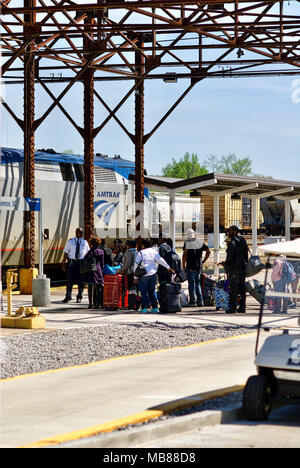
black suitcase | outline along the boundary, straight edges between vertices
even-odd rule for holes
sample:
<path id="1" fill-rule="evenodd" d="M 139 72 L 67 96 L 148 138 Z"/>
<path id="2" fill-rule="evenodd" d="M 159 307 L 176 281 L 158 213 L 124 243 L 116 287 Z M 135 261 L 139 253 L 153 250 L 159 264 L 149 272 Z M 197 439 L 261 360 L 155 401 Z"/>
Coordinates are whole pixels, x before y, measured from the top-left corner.
<path id="1" fill-rule="evenodd" d="M 159 295 L 160 313 L 174 313 L 182 311 L 181 300 L 181 283 L 162 283 L 159 288 Z"/>
<path id="2" fill-rule="evenodd" d="M 259 281 L 255 280 L 251 280 L 246 282 L 246 291 L 261 304 L 265 303 L 266 299 L 265 296 L 267 291 L 271 288 L 269 284 L 267 284 L 267 288 L 264 287 Z"/>
<path id="3" fill-rule="evenodd" d="M 205 306 L 213 306 L 215 303 L 215 299 L 214 294 L 215 296 L 215 290 L 216 282 L 215 280 L 210 278 L 204 273 L 202 273 L 200 278 L 201 290 L 202 290 L 203 302 Z"/>
<path id="4" fill-rule="evenodd" d="M 131 310 L 135 310 L 135 311 L 139 310 L 141 303 L 141 298 L 137 292 L 129 292 L 128 297 L 128 309 Z"/>

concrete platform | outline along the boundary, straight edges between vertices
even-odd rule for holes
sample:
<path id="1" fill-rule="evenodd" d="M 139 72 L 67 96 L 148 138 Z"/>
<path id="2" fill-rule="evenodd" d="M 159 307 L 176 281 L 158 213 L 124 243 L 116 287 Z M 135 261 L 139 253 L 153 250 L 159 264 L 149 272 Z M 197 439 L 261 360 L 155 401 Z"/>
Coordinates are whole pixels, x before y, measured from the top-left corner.
<path id="1" fill-rule="evenodd" d="M 213 323 L 222 325 L 229 324 L 243 325 L 255 328 L 257 325 L 260 306 L 256 300 L 247 294 L 247 310 L 246 314 L 225 314 L 224 310 L 216 311 L 215 307 L 187 308 L 183 308 L 181 312 L 174 314 L 140 314 L 134 311 L 126 310 L 92 310 L 88 309 L 88 299 L 86 291 L 81 304 L 77 304 L 75 299 L 66 304 L 61 304 L 65 294 L 65 288 L 55 288 L 51 290 L 51 304 L 47 307 L 40 307 L 38 312 L 46 318 L 46 326 L 44 331 L 55 329 L 100 325 L 109 322 L 127 323 L 139 321 L 165 321 L 171 323 Z M 298 309 L 290 309 L 288 315 L 276 315 L 267 310 L 264 313 L 264 319 L 263 321 L 266 326 L 296 326 L 298 314 L 300 313 L 300 303 Z M 13 311 L 17 310 L 20 306 L 32 307 L 32 297 L 29 295 L 21 295 L 18 293 L 13 293 Z M 0 331 L 1 336 L 24 333 L 34 333 L 36 330 L 26 330 L 2 328 Z M 4 301 L 1 316 L 6 315 L 6 302 Z M 73 297 L 76 298 L 76 288 L 73 292 Z"/>
<path id="2" fill-rule="evenodd" d="M 163 350 L 108 360 L 90 364 L 8 379 L 1 381 L 1 426 L 0 447 L 32 446 L 37 447 L 49 446 L 103 432 L 119 426 L 161 414 L 166 405 L 177 400 L 193 400 L 203 393 L 243 385 L 249 376 L 256 372 L 254 364 L 254 349 L 259 308 L 257 303 L 249 297 L 246 314 L 228 315 L 213 308 L 185 309 L 179 314 L 140 314 L 130 311 L 121 311 L 87 310 L 87 295 L 79 305 L 74 301 L 67 304 L 60 303 L 64 296 L 64 289 L 51 290 L 51 305 L 47 308 L 40 308 L 40 313 L 46 317 L 46 327 L 43 332 L 64 328 L 98 326 L 110 323 L 125 323 L 141 321 L 157 321 L 221 325 L 228 324 L 241 324 L 249 327 L 249 334 L 243 336 L 197 344 L 178 349 Z M 265 326 L 295 326 L 297 322 L 297 315 L 295 309 L 287 316 L 276 316 L 268 312 L 264 319 Z M 16 309 L 22 305 L 31 306 L 31 296 L 15 294 L 13 298 L 13 308 Z M 2 328 L 1 335 L 42 332 L 37 330 L 7 329 Z"/>

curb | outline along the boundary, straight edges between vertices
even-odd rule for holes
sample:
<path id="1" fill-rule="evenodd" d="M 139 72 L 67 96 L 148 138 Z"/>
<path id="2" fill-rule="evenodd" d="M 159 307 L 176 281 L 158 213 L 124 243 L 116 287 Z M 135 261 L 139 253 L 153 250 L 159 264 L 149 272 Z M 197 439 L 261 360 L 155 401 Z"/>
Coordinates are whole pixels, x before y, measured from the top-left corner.
<path id="1" fill-rule="evenodd" d="M 58 448 L 122 448 L 132 448 L 147 447 L 147 443 L 152 444 L 165 438 L 175 436 L 195 430 L 199 430 L 204 427 L 222 424 L 228 424 L 243 418 L 243 412 L 241 407 L 236 407 L 228 410 L 208 410 L 189 415 L 175 417 L 175 420 L 157 421 L 151 422 L 144 426 L 137 428 L 127 429 L 123 431 L 115 431 L 114 433 L 98 435 L 87 439 L 82 439 L 61 445 Z"/>
<path id="2" fill-rule="evenodd" d="M 165 416 L 173 412 L 194 407 L 200 404 L 213 399 L 220 398 L 239 391 L 243 391 L 244 385 L 237 385 L 213 391 L 192 395 L 189 397 L 176 400 L 150 408 L 143 412 L 96 426 L 46 439 L 18 448 L 24 448 L 71 447 L 121 447 L 124 443 L 124 447 L 128 447 L 130 443 L 141 444 L 173 434 L 187 432 L 187 426 L 188 431 L 209 425 L 220 424 L 235 420 L 241 418 L 241 409 L 237 408 L 221 411 L 212 411 L 212 410 L 197 412 L 191 415 L 179 416 L 163 421 L 155 421 L 155 419 Z M 128 426 L 135 425 L 141 423 L 149 423 L 144 426 L 129 428 Z"/>

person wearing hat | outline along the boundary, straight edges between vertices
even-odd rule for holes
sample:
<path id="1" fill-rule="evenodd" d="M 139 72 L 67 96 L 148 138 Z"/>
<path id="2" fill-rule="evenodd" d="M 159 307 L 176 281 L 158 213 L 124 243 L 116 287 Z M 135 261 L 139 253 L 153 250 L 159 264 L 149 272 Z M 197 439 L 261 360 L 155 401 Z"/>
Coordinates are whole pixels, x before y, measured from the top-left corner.
<path id="1" fill-rule="evenodd" d="M 183 249 L 182 266 L 184 270 L 186 270 L 188 280 L 189 298 L 189 302 L 186 307 L 204 306 L 201 286 L 201 273 L 203 265 L 206 262 L 210 255 L 210 251 L 207 245 L 198 239 L 197 238 L 194 230 L 190 228 L 186 232 L 186 240 Z M 202 262 L 202 256 L 204 251 L 206 252 L 204 260 Z"/>
<path id="2" fill-rule="evenodd" d="M 249 249 L 246 240 L 239 233 L 239 228 L 236 226 L 230 226 L 228 233 L 230 240 L 227 245 L 226 256 L 226 260 L 222 263 L 228 276 L 229 282 L 229 308 L 225 313 L 245 313 L 246 309 L 246 267 L 248 260 L 248 255 Z M 239 294 L 240 296 L 240 302 L 238 310 L 237 308 L 237 299 Z"/>

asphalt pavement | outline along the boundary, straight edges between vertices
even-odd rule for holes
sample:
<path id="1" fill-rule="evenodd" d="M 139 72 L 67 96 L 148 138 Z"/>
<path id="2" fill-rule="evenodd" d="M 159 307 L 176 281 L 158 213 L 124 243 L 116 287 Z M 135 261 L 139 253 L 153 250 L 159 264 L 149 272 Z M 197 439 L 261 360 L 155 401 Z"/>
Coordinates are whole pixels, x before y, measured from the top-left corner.
<path id="1" fill-rule="evenodd" d="M 50 446 L 111 430 L 126 424 L 157 417 L 162 414 L 166 405 L 176 402 L 201 400 L 206 392 L 221 392 L 227 389 L 243 385 L 249 376 L 255 373 L 254 358 L 255 332 L 258 316 L 258 304 L 250 300 L 246 314 L 227 315 L 212 308 L 198 309 L 185 309 L 179 314 L 159 314 L 160 321 L 188 323 L 240 324 L 250 326 L 249 334 L 190 346 L 111 359 L 105 361 L 8 379 L 1 381 L 1 447 L 41 447 Z M 70 303 L 66 305 L 60 303 L 64 295 L 64 289 L 51 290 L 51 306 L 47 308 L 40 308 L 40 313 L 46 317 L 45 333 L 53 329 L 100 325 L 109 322 L 125 323 L 142 320 L 157 320 L 157 315 L 143 315 L 129 311 L 92 311 L 87 309 L 87 300 L 85 296 L 82 304 Z M 264 321 L 268 326 L 276 324 L 292 325 L 296 323 L 295 313 L 285 317 L 268 314 Z M 31 297 L 16 294 L 13 298 L 14 309 L 21 305 L 30 305 Z M 2 336 L 18 333 L 37 333 L 33 330 L 9 329 L 2 328 L 1 332 Z"/>

